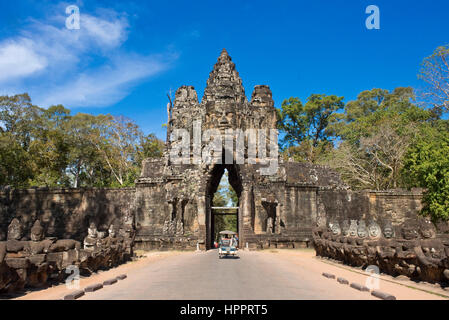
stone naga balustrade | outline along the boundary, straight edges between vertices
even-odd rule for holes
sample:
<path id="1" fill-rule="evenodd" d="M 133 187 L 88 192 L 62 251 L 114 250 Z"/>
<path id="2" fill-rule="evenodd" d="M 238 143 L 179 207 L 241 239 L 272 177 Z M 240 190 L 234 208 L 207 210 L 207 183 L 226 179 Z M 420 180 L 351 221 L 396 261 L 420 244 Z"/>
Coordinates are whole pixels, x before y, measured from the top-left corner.
<path id="1" fill-rule="evenodd" d="M 17 219 L 13 219 L 8 229 L 8 240 L 0 242 L 0 293 L 19 291 L 27 287 L 43 287 L 50 283 L 56 283 L 64 280 L 72 273 L 66 270 L 70 265 L 79 269 L 81 275 L 87 275 L 100 269 L 107 269 L 129 260 L 133 254 L 132 250 L 133 244 L 133 234 L 125 229 L 118 234 L 112 225 L 108 234 L 95 232 L 95 238 L 93 232 L 86 237 L 84 249 L 79 241 L 69 239 L 45 238 L 43 228 L 37 219 L 31 231 L 31 241 L 23 241 L 20 223 Z M 69 270 L 73 270 L 72 266 Z"/>
<path id="2" fill-rule="evenodd" d="M 433 283 L 449 283 L 449 235 L 437 235 L 435 228 L 431 222 L 423 218 L 418 218 L 395 228 L 387 221 L 382 231 L 376 222 L 371 222 L 368 227 L 361 221 L 343 222 L 341 227 L 337 221 L 332 222 L 325 226 L 321 225 L 313 230 L 313 241 L 317 256 L 331 258 L 352 266 L 365 268 L 371 265 L 377 266 L 381 272 L 394 276 L 403 275 L 415 280 Z"/>

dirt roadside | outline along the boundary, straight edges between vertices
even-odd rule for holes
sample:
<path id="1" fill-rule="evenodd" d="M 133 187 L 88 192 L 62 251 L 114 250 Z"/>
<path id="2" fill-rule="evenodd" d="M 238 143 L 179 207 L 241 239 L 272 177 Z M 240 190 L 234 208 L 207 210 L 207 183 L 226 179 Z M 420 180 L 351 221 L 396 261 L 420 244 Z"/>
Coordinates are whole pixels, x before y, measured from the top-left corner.
<path id="1" fill-rule="evenodd" d="M 156 262 L 175 255 L 184 254 L 188 252 L 172 251 L 164 251 L 162 252 L 148 252 L 143 254 L 144 256 L 136 261 L 132 261 L 109 270 L 96 273 L 88 277 L 81 277 L 79 287 L 79 289 L 83 289 L 88 286 L 98 283 L 103 283 L 103 281 L 116 277 L 119 275 L 128 273 L 143 267 L 148 264 Z M 15 300 L 59 300 L 76 289 L 71 290 L 67 288 L 65 284 L 63 283 L 52 287 L 40 290 L 32 291 L 22 296 L 12 299 Z"/>
<path id="2" fill-rule="evenodd" d="M 365 285 L 367 280 L 372 281 L 364 270 L 340 264 L 334 261 L 315 256 L 314 249 L 284 249 L 282 250 L 267 250 L 261 251 L 287 260 L 291 263 L 296 264 L 302 268 L 311 269 L 321 273 L 324 272 L 334 274 L 336 278 L 341 277 L 346 279 L 351 283 L 353 282 Z M 399 300 L 445 300 L 449 299 L 449 290 L 444 289 L 437 285 L 428 283 L 416 282 L 404 277 L 395 278 L 385 274 L 379 274 L 378 290 L 393 295 Z M 370 294 L 367 291 L 360 294 Z M 333 280 L 329 279 L 329 281 L 337 281 Z"/>

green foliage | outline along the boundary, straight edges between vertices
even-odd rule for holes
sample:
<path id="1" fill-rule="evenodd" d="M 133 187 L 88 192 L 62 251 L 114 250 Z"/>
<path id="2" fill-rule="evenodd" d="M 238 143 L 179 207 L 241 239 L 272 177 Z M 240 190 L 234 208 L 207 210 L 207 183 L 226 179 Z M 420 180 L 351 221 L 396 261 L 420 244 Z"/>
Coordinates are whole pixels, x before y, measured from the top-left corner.
<path id="1" fill-rule="evenodd" d="M 338 97 L 333 95 L 329 96 L 320 94 L 312 94 L 308 99 L 304 106 L 298 98 L 291 98 L 283 102 L 280 110 L 277 110 L 278 120 L 278 129 L 282 130 L 285 135 L 282 142 L 283 149 L 285 157 L 291 157 L 298 161 L 316 162 L 331 146 L 329 137 L 328 127 L 334 120 L 334 113 L 344 106 L 343 97 Z"/>
<path id="2" fill-rule="evenodd" d="M 446 120 L 441 120 L 431 125 L 423 126 L 415 144 L 410 148 L 405 160 L 404 173 L 410 180 L 410 184 L 415 184 L 426 189 L 423 200 L 424 204 L 422 213 L 431 216 L 434 221 L 439 220 L 449 220 L 449 122 Z"/>
<path id="3" fill-rule="evenodd" d="M 72 116 L 69 110 L 60 105 L 53 106 L 46 110 L 32 105 L 30 97 L 26 94 L 0 97 L 0 185 L 10 185 L 16 187 L 43 186 L 90 187 L 120 187 L 133 185 L 139 173 L 142 160 L 146 157 L 158 157 L 162 155 L 163 143 L 152 134 L 145 136 L 134 122 L 127 118 L 108 115 L 100 115 L 96 116 L 80 113 Z"/>
<path id="4" fill-rule="evenodd" d="M 447 120 L 439 120 L 439 113 L 433 108 L 426 109 L 416 104 L 414 89 L 400 87 L 391 91 L 380 89 L 374 89 L 361 92 L 356 99 L 343 106 L 342 98 L 313 95 L 305 106 L 296 98 L 290 98 L 282 103 L 282 110 L 278 110 L 278 127 L 285 135 L 283 143 L 286 147 L 283 151 L 284 156 L 299 161 L 317 162 L 328 165 L 339 171 L 344 181 L 350 185 L 352 189 L 372 189 L 381 190 L 400 187 L 407 188 L 419 186 L 425 189 L 423 214 L 429 215 L 434 219 L 449 219 L 449 124 Z M 441 58 L 441 49 L 437 56 Z"/>
<path id="5" fill-rule="evenodd" d="M 374 189 L 378 190 L 402 187 L 409 187 L 401 172 L 403 165 L 404 156 L 415 137 L 420 127 L 427 122 L 433 119 L 434 115 L 431 111 L 420 108 L 415 103 L 414 92 L 412 88 L 397 88 L 392 91 L 380 89 L 374 89 L 360 93 L 356 101 L 347 102 L 343 113 L 336 115 L 336 119 L 330 127 L 329 132 L 333 133 L 338 141 L 338 147 L 323 161 L 339 171 L 345 181 L 355 189 Z"/>

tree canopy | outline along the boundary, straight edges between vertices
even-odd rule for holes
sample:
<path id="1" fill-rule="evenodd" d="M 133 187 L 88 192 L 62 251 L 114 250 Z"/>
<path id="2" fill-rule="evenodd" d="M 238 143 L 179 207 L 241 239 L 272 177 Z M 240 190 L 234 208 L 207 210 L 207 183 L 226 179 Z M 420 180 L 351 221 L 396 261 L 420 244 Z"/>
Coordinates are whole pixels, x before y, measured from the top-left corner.
<path id="1" fill-rule="evenodd" d="M 71 115 L 71 111 L 59 105 L 44 109 L 32 104 L 30 97 L 26 94 L 0 97 L 0 184 L 21 188 L 33 186 L 62 187 L 115 187 L 132 185 L 139 173 L 142 159 L 149 157 L 158 157 L 162 155 L 163 143 L 152 134 L 145 135 L 133 121 L 122 116 L 102 115 L 93 115 L 82 113 Z"/>
<path id="2" fill-rule="evenodd" d="M 399 87 L 393 90 L 377 88 L 361 92 L 355 100 L 345 103 L 343 97 L 314 94 L 310 96 L 305 104 L 295 97 L 285 100 L 278 111 L 278 126 L 283 136 L 280 147 L 285 158 L 327 165 L 338 171 L 345 182 L 353 189 L 372 189 L 376 190 L 421 187 L 425 190 L 423 201 L 424 205 L 423 214 L 431 216 L 435 220 L 449 218 L 449 122 L 444 115 L 449 111 L 449 46 L 441 46 L 430 56 L 424 59 L 418 77 L 425 82 L 424 103 L 418 103 L 415 90 L 409 87 Z"/>

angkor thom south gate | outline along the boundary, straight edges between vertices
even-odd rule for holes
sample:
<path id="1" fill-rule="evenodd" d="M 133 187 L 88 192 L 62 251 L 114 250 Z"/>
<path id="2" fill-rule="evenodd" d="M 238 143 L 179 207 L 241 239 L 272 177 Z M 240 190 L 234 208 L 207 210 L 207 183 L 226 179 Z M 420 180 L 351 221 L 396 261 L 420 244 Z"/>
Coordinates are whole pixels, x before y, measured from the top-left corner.
<path id="1" fill-rule="evenodd" d="M 380 225 L 384 219 L 389 219 L 397 226 L 414 217 L 421 207 L 421 193 L 417 191 L 371 191 L 353 192 L 340 180 L 339 175 L 328 168 L 304 163 L 285 162 L 268 148 L 277 140 L 268 134 L 268 130 L 276 128 L 276 113 L 270 89 L 267 85 L 256 86 L 248 102 L 241 80 L 229 55 L 223 50 L 210 75 L 201 103 L 193 87 L 183 86 L 177 90 L 173 103 L 168 112 L 167 137 L 171 137 L 178 129 L 186 129 L 190 138 L 188 154 L 182 154 L 182 164 L 176 164 L 170 153 L 179 145 L 181 140 L 167 141 L 164 156 L 160 159 L 148 159 L 144 161 L 141 175 L 134 188 L 110 189 L 83 188 L 73 189 L 57 189 L 39 188 L 24 190 L 0 189 L 0 241 L 5 239 L 8 226 L 15 216 L 19 219 L 26 235 L 37 218 L 41 222 L 48 236 L 83 240 L 92 221 L 101 230 L 107 230 L 111 224 L 134 229 L 135 235 L 134 248 L 145 249 L 159 249 L 176 248 L 183 249 L 210 248 L 213 240 L 213 210 L 211 202 L 226 168 L 230 182 L 238 197 L 238 232 L 241 246 L 248 244 L 249 248 L 283 247 L 288 248 L 310 246 L 312 239 L 312 230 L 323 216 L 329 221 L 333 219 L 375 219 Z M 230 160 L 212 163 L 191 161 L 195 153 L 193 142 L 198 138 L 196 131 L 203 133 L 208 129 L 215 129 L 226 135 L 227 129 L 239 129 L 243 132 L 248 132 L 252 129 L 267 129 L 267 156 L 276 169 L 274 174 L 262 174 L 271 165 L 257 160 L 255 164 L 247 163 L 248 147 L 245 139 L 244 163 L 237 161 L 236 138 L 231 139 L 231 153 L 224 152 L 222 157 L 231 154 Z M 201 142 L 200 151 L 204 150 L 206 144 Z M 223 143 L 226 152 L 229 145 Z"/>
<path id="2" fill-rule="evenodd" d="M 327 168 L 298 162 L 284 162 L 269 147 L 278 140 L 269 135 L 270 130 L 276 129 L 276 112 L 270 88 L 265 85 L 256 86 L 248 102 L 242 82 L 228 53 L 223 50 L 209 77 L 203 97 L 200 103 L 195 90 L 192 86 L 183 86 L 176 91 L 174 103 L 168 110 L 168 119 L 166 151 L 162 159 L 149 159 L 144 161 L 141 176 L 137 181 L 135 207 L 136 245 L 141 248 L 180 247 L 192 247 L 211 248 L 213 242 L 214 214 L 212 199 L 226 168 L 230 182 L 238 197 L 238 232 L 241 246 L 248 244 L 249 248 L 309 246 L 312 237 L 312 227 L 316 226 L 320 216 L 365 218 L 389 215 L 401 205 L 390 208 L 389 212 L 384 207 L 372 208 L 370 195 L 366 193 L 353 194 L 342 182 L 336 173 Z M 266 133 L 265 156 L 268 163 L 262 163 L 261 158 L 252 165 L 248 159 L 249 135 L 245 135 L 244 161 L 238 161 L 236 128 L 247 134 L 252 128 Z M 196 162 L 192 159 L 195 149 L 192 141 L 197 138 L 200 146 L 199 151 L 204 151 L 206 146 L 200 135 L 208 129 L 216 129 L 224 137 L 218 147 L 223 150 L 222 158 L 212 163 Z M 180 140 L 172 137 L 178 128 L 187 130 L 188 147 L 180 165 L 173 163 L 173 153 L 181 152 Z M 414 214 L 419 208 L 419 196 L 407 193 L 404 201 L 412 201 L 399 214 L 398 220 L 402 220 L 406 214 Z M 230 159 L 225 159 L 227 151 Z"/>

